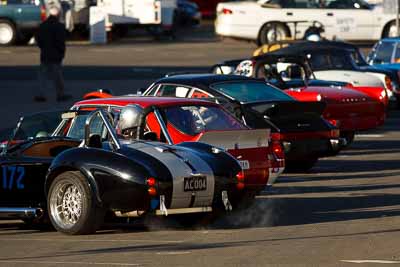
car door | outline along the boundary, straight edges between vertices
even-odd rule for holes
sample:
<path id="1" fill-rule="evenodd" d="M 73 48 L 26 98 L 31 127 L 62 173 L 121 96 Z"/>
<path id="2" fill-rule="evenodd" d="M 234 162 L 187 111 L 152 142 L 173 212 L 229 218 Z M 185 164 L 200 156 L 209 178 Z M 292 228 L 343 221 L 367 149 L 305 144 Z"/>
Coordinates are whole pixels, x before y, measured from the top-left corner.
<path id="1" fill-rule="evenodd" d="M 269 8 L 271 13 L 271 7 L 275 6 L 275 15 L 277 15 L 276 13 L 280 13 L 279 20 L 287 23 L 291 30 L 291 36 L 297 39 L 301 39 L 304 35 L 305 31 L 311 26 L 313 21 L 317 21 L 324 25 L 325 20 L 324 11 L 320 7 L 320 0 L 271 0 L 265 3 L 262 7 L 266 9 Z"/>
<path id="2" fill-rule="evenodd" d="M 379 25 L 375 14 L 370 6 L 361 0 L 325 0 L 324 16 L 329 26 L 325 28 L 326 37 L 329 39 L 336 38 L 347 40 L 371 40 L 375 34 L 379 27 Z"/>
<path id="3" fill-rule="evenodd" d="M 0 206 L 5 207 L 15 206 L 24 207 L 39 205 L 45 203 L 44 186 L 45 177 L 48 169 L 53 159 L 54 158 L 46 155 L 40 156 L 41 151 L 33 147 L 39 143 L 45 141 L 56 128 L 61 121 L 61 112 L 46 112 L 32 115 L 21 118 L 14 132 L 7 142 L 3 143 L 0 158 Z M 32 153 L 24 153 L 29 150 Z"/>
<path id="4" fill-rule="evenodd" d="M 48 169 L 52 161 L 52 158 L 35 158 L 4 155 L 0 157 L 0 175 L 1 179 L 0 194 L 0 206 L 11 206 L 24 207 L 39 206 L 45 202 L 44 187 L 45 177 Z"/>

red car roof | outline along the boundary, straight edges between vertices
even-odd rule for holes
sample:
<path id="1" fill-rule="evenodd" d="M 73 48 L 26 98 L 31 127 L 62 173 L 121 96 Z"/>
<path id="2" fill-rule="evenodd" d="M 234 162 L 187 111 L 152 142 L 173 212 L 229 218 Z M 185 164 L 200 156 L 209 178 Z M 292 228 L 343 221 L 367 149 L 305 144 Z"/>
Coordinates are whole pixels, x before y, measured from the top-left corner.
<path id="1" fill-rule="evenodd" d="M 103 98 L 87 100 L 80 101 L 74 104 L 74 106 L 97 106 L 102 105 L 121 106 L 125 106 L 131 104 L 137 104 L 144 108 L 153 105 L 160 107 L 174 106 L 187 105 L 218 106 L 217 104 L 209 101 L 198 99 L 177 98 L 171 97 L 158 97 L 124 96 L 126 97 L 121 97 Z"/>

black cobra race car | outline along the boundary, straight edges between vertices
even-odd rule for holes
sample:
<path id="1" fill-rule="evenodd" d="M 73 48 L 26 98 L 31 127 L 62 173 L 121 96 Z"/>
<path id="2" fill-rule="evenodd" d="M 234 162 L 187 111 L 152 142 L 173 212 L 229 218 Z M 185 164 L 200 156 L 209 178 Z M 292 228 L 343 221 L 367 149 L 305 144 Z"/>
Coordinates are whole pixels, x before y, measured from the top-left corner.
<path id="1" fill-rule="evenodd" d="M 232 210 L 231 200 L 241 194 L 237 185 L 242 173 L 239 163 L 231 156 L 222 150 L 203 143 L 183 143 L 179 145 L 168 145 L 164 143 L 145 141 L 143 134 L 134 139 L 124 140 L 115 132 L 111 113 L 100 109 L 89 111 L 70 111 L 66 113 L 42 113 L 26 117 L 21 119 L 10 139 L 2 143 L 2 152 L 0 158 L 1 173 L 0 196 L 0 218 L 18 218 L 28 222 L 38 221 L 47 216 L 58 231 L 69 234 L 86 234 L 95 232 L 103 221 L 106 211 L 120 217 L 132 217 L 144 214 L 162 215 L 203 212 L 210 212 L 214 209 L 221 210 Z M 155 111 L 160 127 L 165 128 L 162 117 Z M 146 114 L 142 114 L 142 120 L 146 120 Z"/>
<path id="2" fill-rule="evenodd" d="M 343 142 L 339 137 L 339 130 L 321 117 L 325 107 L 325 103 L 319 102 L 299 102 L 287 94 L 261 80 L 242 76 L 232 75 L 197 74 L 177 75 L 160 79 L 153 84 L 144 92 L 144 96 L 161 96 L 195 98 L 202 98 L 216 101 L 223 106 L 246 125 L 254 129 L 272 128 L 272 140 L 281 142 L 285 152 L 287 170 L 306 171 L 313 167 L 319 157 L 336 155 L 343 146 Z"/>

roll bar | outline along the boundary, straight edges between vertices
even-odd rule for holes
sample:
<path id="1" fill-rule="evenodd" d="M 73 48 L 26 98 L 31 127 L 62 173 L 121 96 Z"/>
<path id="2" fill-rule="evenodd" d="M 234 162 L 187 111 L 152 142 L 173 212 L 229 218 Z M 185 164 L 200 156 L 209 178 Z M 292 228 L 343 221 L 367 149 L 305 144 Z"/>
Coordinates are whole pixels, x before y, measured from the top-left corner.
<path id="1" fill-rule="evenodd" d="M 112 116 L 108 113 L 101 109 L 96 109 L 98 110 L 93 111 L 88 117 L 85 122 L 85 136 L 84 143 L 85 147 L 88 147 L 90 136 L 90 127 L 93 120 L 97 115 L 101 118 L 104 124 L 111 139 L 110 141 L 114 144 L 114 150 L 118 150 L 121 149 L 121 145 L 115 132 L 112 125 L 111 126 L 110 120 L 113 121 L 113 120 Z"/>

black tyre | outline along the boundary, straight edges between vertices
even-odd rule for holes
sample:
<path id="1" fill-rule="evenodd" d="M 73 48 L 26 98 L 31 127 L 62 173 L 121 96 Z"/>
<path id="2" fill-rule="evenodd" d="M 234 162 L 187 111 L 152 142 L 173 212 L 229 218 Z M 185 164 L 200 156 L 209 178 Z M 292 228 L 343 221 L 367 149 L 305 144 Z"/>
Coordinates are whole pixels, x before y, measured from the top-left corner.
<path id="1" fill-rule="evenodd" d="M 27 45 L 32 38 L 33 36 L 33 34 L 24 34 L 19 36 L 16 42 L 16 44 L 21 45 Z"/>
<path id="2" fill-rule="evenodd" d="M 259 46 L 267 44 L 272 44 L 277 42 L 282 41 L 288 38 L 290 34 L 287 28 L 283 24 L 279 23 L 266 23 L 268 24 L 264 25 L 260 32 L 259 37 L 257 42 Z"/>
<path id="3" fill-rule="evenodd" d="M 344 147 L 347 147 L 351 145 L 354 141 L 355 136 L 355 132 L 353 131 L 343 131 L 345 132 L 341 132 L 340 137 L 345 139 L 346 141 L 346 146 Z"/>
<path id="4" fill-rule="evenodd" d="M 288 172 L 292 173 L 299 172 L 301 173 L 310 171 L 318 161 L 318 158 L 310 158 L 312 159 L 300 160 L 287 160 L 286 162 L 286 166 L 285 170 Z"/>
<path id="5" fill-rule="evenodd" d="M 51 222 L 56 230 L 63 233 L 75 235 L 80 234 L 93 234 L 103 222 L 104 218 L 104 211 L 98 207 L 97 207 L 95 199 L 85 177 L 79 172 L 65 172 L 56 177 L 50 187 L 48 195 L 48 211 Z"/>
<path id="6" fill-rule="evenodd" d="M 396 24 L 394 20 L 387 25 L 385 27 L 382 34 L 382 38 L 395 37 L 397 37 L 398 36 L 397 31 Z"/>
<path id="7" fill-rule="evenodd" d="M 17 37 L 17 32 L 15 27 L 14 24 L 7 20 L 0 19 L 0 46 L 6 46 L 15 44 Z"/>

